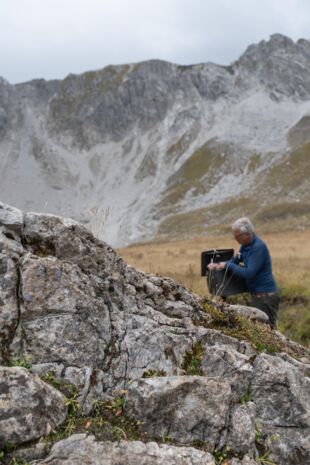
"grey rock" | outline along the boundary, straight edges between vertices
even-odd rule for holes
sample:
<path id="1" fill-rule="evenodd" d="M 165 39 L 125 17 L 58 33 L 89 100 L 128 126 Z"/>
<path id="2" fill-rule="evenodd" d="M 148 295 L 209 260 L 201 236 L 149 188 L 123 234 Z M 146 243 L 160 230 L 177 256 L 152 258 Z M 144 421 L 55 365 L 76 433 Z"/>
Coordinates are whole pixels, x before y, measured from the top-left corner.
<path id="1" fill-rule="evenodd" d="M 264 322 L 268 322 L 268 317 L 266 313 L 254 307 L 241 305 L 229 305 L 228 308 L 229 309 L 233 311 L 239 315 L 243 317 L 248 318 L 252 320 L 255 320 Z"/>
<path id="2" fill-rule="evenodd" d="M 310 378 L 304 376 L 303 370 L 298 366 L 280 358 L 262 354 L 255 359 L 254 368 L 255 372 L 252 383 L 252 392 L 253 400 L 256 406 L 256 420 L 264 436 L 265 442 L 270 453 L 270 458 L 281 463 L 292 465 L 310 462 L 310 449 L 309 445 L 310 429 Z"/>
<path id="3" fill-rule="evenodd" d="M 244 455 L 251 450 L 255 450 L 255 439 L 256 435 L 255 422 L 255 405 L 252 401 L 248 403 L 237 405 L 231 410 L 230 419 L 228 423 L 226 444 L 235 454 Z"/>
<path id="4" fill-rule="evenodd" d="M 63 364 L 55 363 L 42 363 L 38 364 L 32 364 L 31 369 L 31 371 L 41 377 L 45 376 L 46 374 L 50 374 L 54 376 L 56 379 L 60 379 L 62 374 L 64 370 L 64 366 Z"/>
<path id="5" fill-rule="evenodd" d="M 289 465 L 304 465 L 309 459 L 307 445 L 309 426 L 309 351 L 293 345 L 275 331 L 273 335 L 294 352 L 294 346 L 303 357 L 301 362 L 284 353 L 274 355 L 258 354 L 251 344 L 226 335 L 208 326 L 211 321 L 203 309 L 201 299 L 171 279 L 142 273 L 127 265 L 111 247 L 95 238 L 87 229 L 73 221 L 53 215 L 30 214 L 24 214 L 24 225 L 20 238 L 9 239 L 12 244 L 22 244 L 20 256 L 5 241 L 0 255 L 2 268 L 0 294 L 3 304 L 0 308 L 0 315 L 4 315 L 0 329 L 4 362 L 8 364 L 10 358 L 29 359 L 33 370 L 41 376 L 49 374 L 59 383 L 74 384 L 84 414 L 90 414 L 94 401 L 108 399 L 128 391 L 125 409 L 128 414 L 140 420 L 150 437 L 170 436 L 179 444 L 185 443 L 191 445 L 193 440 L 203 441 L 210 452 L 227 445 L 240 454 L 255 458 L 254 429 L 260 428 L 261 447 L 270 450 L 270 456 L 275 463 L 283 461 Z M 38 438 L 63 420 L 65 414 L 61 407 L 52 408 L 58 418 L 52 421 L 47 414 L 38 426 L 28 426 L 23 437 Z M 185 376 L 185 361 L 198 343 L 200 348 L 199 369 L 203 376 Z M 51 389 L 57 398 L 62 395 L 25 370 L 19 369 L 25 378 L 25 373 L 45 391 Z M 26 397 L 30 420 L 34 415 L 35 402 Z M 70 461 L 75 454 L 69 447 L 67 456 L 65 448 L 61 459 Z M 151 373 L 164 377 L 143 378 Z M 60 460 L 59 452 L 48 460 Z M 17 444 L 25 439 L 12 438 Z M 253 403 L 239 404 L 252 398 Z M 28 383 L 23 379 L 23 387 Z"/>
<path id="6" fill-rule="evenodd" d="M 105 442 L 96 442 L 94 436 L 78 435 L 74 435 L 65 440 L 59 442 L 54 445 L 49 455 L 46 459 L 33 462 L 30 465 L 61 465 L 65 463 L 67 465 L 81 465 L 86 463 L 90 465 L 125 465 L 137 463 L 144 465 L 184 465 L 215 465 L 215 462 L 211 454 L 189 447 L 179 447 L 162 444 L 160 445 L 154 442 L 143 443 L 138 441 L 126 442 L 128 441 L 120 441 L 119 443 Z"/>
<path id="7" fill-rule="evenodd" d="M 241 353 L 229 345 L 222 345 L 218 344 L 216 345 L 206 347 L 204 356 L 201 363 L 202 371 L 205 376 L 217 377 L 220 379 L 224 379 L 230 384 L 234 400 L 238 401 L 240 397 L 248 391 L 251 379 L 253 375 L 252 359 L 253 358 Z"/>
<path id="8" fill-rule="evenodd" d="M 62 373 L 62 378 L 66 377 L 73 366 L 82 373 L 86 369 L 98 373 L 105 372 L 104 376 L 98 376 L 101 386 L 90 385 L 88 374 L 80 387 L 82 399 L 90 406 L 92 393 L 100 393 L 122 387 L 130 380 L 139 378 L 148 370 L 163 370 L 170 375 L 180 373 L 185 352 L 190 346 L 197 331 L 190 319 L 196 314 L 197 318 L 203 314 L 199 299 L 171 279 L 147 276 L 126 265 L 109 246 L 97 240 L 84 228 L 72 221 L 52 215 L 25 214 L 24 240 L 26 249 L 20 263 L 20 290 L 21 296 L 19 325 L 10 348 L 13 357 L 28 356 L 35 366 L 54 363 L 63 365 L 66 374 Z"/>
<path id="9" fill-rule="evenodd" d="M 18 270 L 16 264 L 7 251 L 0 252 L 0 360 L 7 358 L 8 354 L 6 348 L 14 337 L 15 331 L 18 323 L 19 311 L 19 304 L 17 294 L 19 276 L 18 278 Z"/>
<path id="10" fill-rule="evenodd" d="M 24 368 L 18 367 L 6 368 L 8 367 L 0 367 L 0 445 L 3 446 L 7 443 L 18 445 L 38 438 L 48 434 L 56 427 L 64 422 L 67 414 L 67 408 L 65 405 L 65 398 L 61 393 L 45 383 L 41 379 Z"/>
<path id="11" fill-rule="evenodd" d="M 244 456 L 242 460 L 240 460 L 236 458 L 231 459 L 228 463 L 227 465 L 257 465 L 257 461 L 253 459 L 248 456 Z"/>
<path id="12" fill-rule="evenodd" d="M 264 422 L 276 426 L 283 426 L 295 428 L 310 428 L 310 378 L 304 376 L 298 368 L 279 358 L 265 354 L 261 354 L 256 359 L 254 365 L 254 373 L 253 380 L 251 384 L 252 388 L 253 397 L 257 410 L 257 417 Z"/>
<path id="13" fill-rule="evenodd" d="M 44 441 L 40 441 L 35 444 L 31 444 L 30 446 L 20 447 L 12 453 L 7 456 L 6 459 L 7 461 L 11 455 L 12 458 L 12 462 L 14 459 L 16 463 L 29 463 L 34 460 L 40 460 L 45 458 L 48 452 L 48 445 Z"/>
<path id="14" fill-rule="evenodd" d="M 183 376 L 183 377 L 166 377 L 142 379 L 136 384 L 130 385 L 126 400 L 126 413 L 143 422 L 143 428 L 150 438 L 164 438 L 168 436 L 182 443 L 190 443 L 195 440 L 203 441 L 211 452 L 213 450 L 221 431 L 225 425 L 230 399 L 231 391 L 228 383 L 222 380 L 202 377 Z"/>
<path id="15" fill-rule="evenodd" d="M 8 229 L 4 226 L 0 226 L 0 252 L 4 250 L 13 258 L 17 260 L 18 260 L 19 256 L 21 256 L 23 252 L 23 247 L 21 243 L 20 239 L 14 231 Z"/>
<path id="16" fill-rule="evenodd" d="M 20 235 L 22 231 L 23 225 L 23 214 L 21 210 L 0 202 L 0 227 L 1 227 L 5 226 L 7 230 L 12 230 Z"/>

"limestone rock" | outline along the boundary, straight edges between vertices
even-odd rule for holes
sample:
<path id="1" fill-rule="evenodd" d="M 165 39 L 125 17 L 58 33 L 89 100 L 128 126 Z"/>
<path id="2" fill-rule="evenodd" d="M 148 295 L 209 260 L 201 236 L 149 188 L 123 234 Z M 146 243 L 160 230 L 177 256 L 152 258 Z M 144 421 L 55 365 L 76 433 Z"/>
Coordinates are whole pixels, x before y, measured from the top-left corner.
<path id="1" fill-rule="evenodd" d="M 0 223 L 6 230 L 10 230 L 11 232 L 15 232 L 19 235 L 21 234 L 23 226 L 23 215 L 22 211 L 4 203 L 0 202 Z"/>
<path id="2" fill-rule="evenodd" d="M 239 315 L 246 318 L 263 322 L 268 322 L 268 315 L 264 312 L 254 307 L 242 305 L 228 305 L 228 309 L 232 310 Z"/>
<path id="3" fill-rule="evenodd" d="M 209 453 L 190 447 L 179 447 L 162 444 L 160 445 L 155 442 L 144 443 L 137 441 L 130 442 L 122 441 L 118 443 L 106 442 L 96 442 L 93 436 L 81 435 L 74 435 L 65 440 L 59 442 L 54 445 L 49 455 L 46 459 L 32 462 L 31 465 L 67 465 L 82 465 L 86 464 L 93 465 L 126 465 L 130 464 L 149 465 L 215 465 L 215 461 Z"/>
<path id="4" fill-rule="evenodd" d="M 48 434 L 57 426 L 63 423 L 66 417 L 67 411 L 64 397 L 61 393 L 45 383 L 37 376 L 30 373 L 27 369 L 19 367 L 0 367 L 0 447 L 7 443 L 18 445 L 35 439 Z"/>
<path id="5" fill-rule="evenodd" d="M 234 458 L 229 461 L 227 465 L 257 465 L 257 461 L 253 459 L 248 456 L 244 456 L 242 460 L 241 460 Z"/>
<path id="6" fill-rule="evenodd" d="M 129 380 L 139 378 L 148 370 L 162 370 L 171 375 L 180 373 L 185 351 L 189 348 L 197 331 L 191 320 L 192 316 L 203 317 L 199 299 L 171 279 L 145 275 L 126 265 L 109 246 L 97 240 L 86 229 L 72 221 L 52 215 L 42 215 L 30 213 L 25 215 L 24 239 L 25 249 L 20 265 L 20 322 L 10 348 L 13 357 L 27 356 L 35 366 L 57 363 L 63 365 L 62 377 L 74 368 L 84 371 L 86 367 L 90 374 L 79 380 L 81 394 L 89 409 L 94 397 L 108 390 L 124 387 Z M 88 382 L 90 375 L 100 386 Z"/>
<path id="7" fill-rule="evenodd" d="M 107 400 L 127 391 L 125 410 L 128 415 L 141 420 L 150 438 L 171 437 L 179 445 L 203 442 L 210 453 L 227 446 L 240 455 L 242 465 L 257 455 L 256 445 L 267 451 L 274 462 L 289 465 L 303 465 L 309 461 L 309 350 L 292 344 L 275 331 L 273 335 L 281 344 L 302 357 L 299 361 L 284 353 L 272 355 L 260 354 L 249 342 L 236 339 L 210 327 L 211 318 L 203 309 L 201 299 L 171 279 L 142 273 L 127 265 L 112 248 L 97 239 L 79 223 L 56 216 L 30 213 L 23 215 L 24 225 L 18 234 L 11 237 L 0 236 L 0 334 L 3 357 L 2 363 L 10 364 L 13 358 L 28 359 L 34 372 L 61 383 L 74 385 L 84 414 L 90 414 L 95 400 Z M 9 413 L 2 416 L 1 430 L 12 436 L 0 438 L 17 444 L 40 437 L 63 421 L 66 414 L 62 395 L 25 370 L 16 368 L 1 368 L 2 372 L 16 380 L 11 402 L 16 401 Z M 210 455 L 190 449 L 157 447 L 151 459 L 145 449 L 150 447 L 139 443 L 145 463 L 164 462 L 172 450 L 177 463 L 195 463 L 193 457 L 213 463 Z M 69 439 L 55 447 L 58 452 L 47 459 L 54 463 L 64 460 L 73 461 L 78 454 Z M 90 449 L 108 451 L 113 456 L 114 446 L 101 445 L 84 437 L 80 452 L 81 457 L 85 457 Z M 202 376 L 188 376 L 185 361 L 191 359 Z M 30 395 L 20 399 L 20 382 L 24 392 L 29 388 Z M 21 426 L 16 423 L 18 418 L 25 418 L 18 411 L 24 412 L 26 419 Z M 135 455 L 123 455 L 136 464 Z M 102 460 L 95 455 L 92 461 Z M 5 231 L 5 226 L 0 224 L 0 230 Z M 254 444 L 254 428 L 257 438 Z M 41 454 L 40 446 L 35 453 Z"/>
<path id="8" fill-rule="evenodd" d="M 230 419 L 228 423 L 226 444 L 234 453 L 242 456 L 251 450 L 255 450 L 255 439 L 256 435 L 255 424 L 255 404 L 252 402 L 248 402 L 240 405 L 236 405 L 231 411 L 230 415 Z"/>
<path id="9" fill-rule="evenodd" d="M 19 279 L 17 266 L 14 261 L 10 256 L 7 251 L 0 252 L 0 360 L 7 358 L 8 354 L 6 348 L 14 337 L 15 331 L 18 323 L 19 311 L 19 305 L 17 292 Z"/>
<path id="10" fill-rule="evenodd" d="M 254 364 L 254 376 L 251 384 L 252 386 L 253 400 L 256 406 L 256 420 L 261 429 L 265 442 L 271 452 L 269 458 L 287 465 L 292 465 L 310 462 L 310 378 L 305 376 L 299 367 L 280 358 L 263 354 L 258 356 Z"/>
<path id="11" fill-rule="evenodd" d="M 228 383 L 220 379 L 216 379 L 200 377 L 183 376 L 183 377 L 166 377 L 142 379 L 136 384 L 131 385 L 126 400 L 126 413 L 143 422 L 143 428 L 150 438 L 163 438 L 168 436 L 182 443 L 190 443 L 195 440 L 201 441 L 207 444 L 208 450 L 213 450 L 222 429 L 225 425 L 230 399 L 231 391 Z"/>
<path id="12" fill-rule="evenodd" d="M 229 345 L 219 344 L 219 343 L 213 346 L 206 346 L 204 356 L 201 362 L 202 371 L 205 376 L 212 376 L 224 379 L 230 384 L 234 398 L 237 402 L 241 396 L 245 394 L 248 390 L 253 373 L 253 369 L 251 361 L 253 358 L 240 352 Z"/>

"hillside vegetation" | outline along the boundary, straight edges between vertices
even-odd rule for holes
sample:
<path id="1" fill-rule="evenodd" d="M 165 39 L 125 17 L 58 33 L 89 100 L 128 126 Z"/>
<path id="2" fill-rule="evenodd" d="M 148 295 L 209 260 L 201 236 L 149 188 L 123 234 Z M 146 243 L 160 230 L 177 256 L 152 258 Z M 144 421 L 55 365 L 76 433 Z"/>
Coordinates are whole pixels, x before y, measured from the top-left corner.
<path id="1" fill-rule="evenodd" d="M 280 288 L 282 297 L 279 315 L 279 329 L 288 337 L 306 346 L 310 346 L 310 229 L 302 231 L 288 231 L 276 233 L 258 233 L 266 242 L 271 252 L 275 277 Z M 225 235 L 211 235 L 192 239 L 169 242 L 153 242 L 137 244 L 118 251 L 121 256 L 131 265 L 145 272 L 173 277 L 198 294 L 204 296 L 208 294 L 205 278 L 200 277 L 200 255 L 202 251 L 214 248 L 231 248 L 238 249 L 238 245 L 229 234 Z M 238 298 L 246 302 L 247 296 L 243 295 Z"/>

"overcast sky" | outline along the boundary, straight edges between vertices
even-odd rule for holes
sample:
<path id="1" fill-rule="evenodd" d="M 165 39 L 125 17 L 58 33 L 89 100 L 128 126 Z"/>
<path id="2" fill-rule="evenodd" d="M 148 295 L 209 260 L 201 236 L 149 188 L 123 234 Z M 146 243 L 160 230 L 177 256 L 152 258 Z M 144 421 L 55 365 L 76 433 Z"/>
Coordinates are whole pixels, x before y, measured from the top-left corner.
<path id="1" fill-rule="evenodd" d="M 228 64 L 237 59 L 249 44 L 268 39 L 270 35 L 277 32 L 287 35 L 295 40 L 299 38 L 310 39 L 310 0 L 0 0 L 0 75 L 12 83 L 22 82 L 41 77 L 46 79 L 63 78 L 70 73 L 80 73 L 88 70 L 99 69 L 109 64 L 128 63 L 157 58 L 181 64 L 190 64 L 210 61 L 220 64 Z"/>

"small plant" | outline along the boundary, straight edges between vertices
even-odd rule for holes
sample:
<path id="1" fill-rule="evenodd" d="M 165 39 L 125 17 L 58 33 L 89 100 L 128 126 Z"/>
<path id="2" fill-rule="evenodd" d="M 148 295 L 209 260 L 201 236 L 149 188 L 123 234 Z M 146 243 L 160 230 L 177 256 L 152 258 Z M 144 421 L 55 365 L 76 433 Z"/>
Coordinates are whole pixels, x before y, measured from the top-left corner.
<path id="1" fill-rule="evenodd" d="M 225 446 L 220 449 L 215 449 L 215 452 L 214 450 L 213 455 L 215 459 L 217 465 L 221 465 L 226 459 L 233 457 L 233 455 L 229 446 Z"/>
<path id="2" fill-rule="evenodd" d="M 210 315 L 212 316 L 213 324 L 221 326 L 224 325 L 225 327 L 228 323 L 228 319 L 226 315 L 209 302 L 205 302 L 204 306 L 203 307 L 206 312 Z"/>
<path id="3" fill-rule="evenodd" d="M 25 357 L 11 359 L 9 365 L 12 367 L 22 367 L 27 369 L 31 369 L 32 366 L 30 357 L 25 356 Z"/>
<path id="4" fill-rule="evenodd" d="M 196 439 L 192 441 L 192 446 L 199 449 L 205 449 L 206 444 L 205 443 L 204 441 L 197 439 Z"/>
<path id="5" fill-rule="evenodd" d="M 208 302 L 204 304 L 205 311 L 212 316 L 212 321 L 209 326 L 210 327 L 219 330 L 225 334 L 242 340 L 247 340 L 256 348 L 258 352 L 266 351 L 273 354 L 284 349 L 284 344 L 276 338 L 269 326 L 263 323 L 253 322 L 249 319 L 237 314 L 233 311 L 228 309 L 224 306 L 220 310 Z"/>
<path id="6" fill-rule="evenodd" d="M 116 397 L 111 403 L 111 409 L 115 411 L 118 411 L 120 409 L 122 410 L 124 408 L 126 401 L 125 397 Z"/>
<path id="7" fill-rule="evenodd" d="M 101 415 L 104 408 L 106 404 L 106 402 L 101 400 L 97 400 L 93 402 L 92 407 L 92 414 L 97 417 Z"/>
<path id="8" fill-rule="evenodd" d="M 166 372 L 163 370 L 157 370 L 152 369 L 145 371 L 142 376 L 142 378 L 160 377 L 162 377 L 166 376 Z"/>
<path id="9" fill-rule="evenodd" d="M 261 454 L 256 459 L 257 464 L 262 465 L 277 465 L 269 459 L 271 452 L 271 447 L 272 443 L 279 440 L 280 436 L 277 434 L 272 435 L 263 437 L 261 424 L 257 423 L 255 430 L 255 442 L 257 449 Z"/>
<path id="10" fill-rule="evenodd" d="M 79 413 L 80 409 L 80 405 L 76 397 L 77 397 L 78 393 L 74 394 L 71 398 L 66 398 L 65 403 L 65 404 L 68 408 L 68 410 L 69 414 L 73 415 L 77 415 Z"/>
<path id="11" fill-rule="evenodd" d="M 65 404 L 68 408 L 69 414 L 77 414 L 80 408 L 80 405 L 77 399 L 79 394 L 78 389 L 72 384 L 56 378 L 54 374 L 48 371 L 44 376 L 41 377 L 42 380 L 51 385 L 56 389 L 62 392 L 66 396 Z"/>
<path id="12" fill-rule="evenodd" d="M 249 402 L 253 400 L 253 395 L 252 391 L 251 386 L 248 386 L 247 391 L 243 394 L 240 396 L 239 400 L 240 404 Z"/>
<path id="13" fill-rule="evenodd" d="M 201 362 L 203 358 L 204 354 L 204 349 L 200 341 L 199 341 L 192 344 L 192 350 L 185 353 L 184 359 L 182 367 L 186 373 L 186 374 L 191 375 L 196 375 L 200 376 L 202 375 Z"/>
<path id="14" fill-rule="evenodd" d="M 268 459 L 269 456 L 271 451 L 269 449 L 268 451 L 263 454 L 264 455 L 259 456 L 256 460 L 257 464 L 262 465 L 276 465 L 276 464 Z"/>
<path id="15" fill-rule="evenodd" d="M 5 463 L 8 465 L 30 465 L 29 462 L 21 458 L 17 457 L 14 456 L 14 452 L 16 448 L 17 447 L 9 443 L 6 443 L 3 447 L 3 448 L 0 452 L 0 464 Z"/>
<path id="16" fill-rule="evenodd" d="M 112 426 L 109 428 L 111 433 L 112 433 L 113 437 L 115 440 L 119 440 L 123 439 L 124 440 L 128 440 L 128 438 L 125 430 L 122 428 L 118 426 Z"/>

